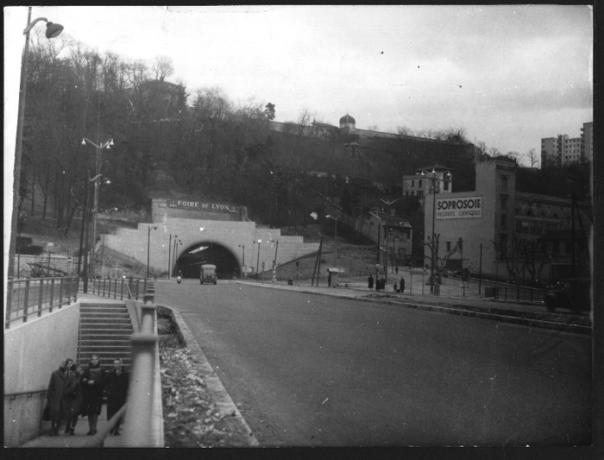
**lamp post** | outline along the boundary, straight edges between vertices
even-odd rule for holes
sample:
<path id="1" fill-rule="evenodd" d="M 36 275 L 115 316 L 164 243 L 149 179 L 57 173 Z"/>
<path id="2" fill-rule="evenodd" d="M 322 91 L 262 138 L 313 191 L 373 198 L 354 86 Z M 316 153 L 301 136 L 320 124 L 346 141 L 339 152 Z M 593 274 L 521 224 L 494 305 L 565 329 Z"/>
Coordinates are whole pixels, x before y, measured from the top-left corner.
<path id="1" fill-rule="evenodd" d="M 258 245 L 257 259 L 256 270 L 256 274 L 258 274 L 259 268 L 259 262 L 260 246 L 262 242 L 261 238 L 256 241 L 253 243 Z"/>
<path id="2" fill-rule="evenodd" d="M 175 265 L 177 259 L 176 258 L 177 252 L 177 247 L 178 245 L 182 245 L 182 241 L 178 239 L 177 240 L 178 235 L 174 235 L 172 252 L 173 264 Z"/>
<path id="3" fill-rule="evenodd" d="M 21 69 L 21 75 L 19 97 L 15 154 L 13 193 L 13 203 L 11 225 L 11 232 L 9 248 L 8 276 L 12 278 L 14 270 L 13 261 L 16 249 L 16 238 L 20 184 L 24 121 L 27 86 L 27 79 L 28 67 L 27 62 L 29 50 L 29 39 L 30 33 L 33 28 L 38 22 L 42 21 L 46 22 L 46 30 L 45 34 L 48 39 L 56 37 L 64 30 L 62 25 L 50 22 L 44 17 L 37 18 L 31 22 L 31 17 L 32 7 L 28 7 L 28 14 L 26 27 L 23 32 L 25 36 L 25 43 L 22 54 Z"/>
<path id="4" fill-rule="evenodd" d="M 337 232 L 337 228 L 338 218 L 329 214 L 328 213 L 325 217 L 334 221 L 334 234 L 335 254 L 335 261 L 334 265 L 336 265 L 337 267 L 338 261 L 338 249 Z"/>
<path id="5" fill-rule="evenodd" d="M 242 248 L 242 259 L 243 275 L 245 278 L 245 246 L 244 244 L 240 244 L 237 246 Z"/>
<path id="6" fill-rule="evenodd" d="M 92 214 L 93 214 L 92 224 L 92 253 L 90 261 L 90 275 L 94 277 L 95 275 L 95 253 L 96 243 L 97 223 L 97 219 L 99 200 L 99 193 L 101 176 L 102 150 L 111 148 L 114 144 L 112 137 L 103 143 L 98 144 L 85 137 L 81 141 L 82 146 L 89 144 L 95 147 L 96 151 L 95 160 L 95 177 L 90 181 L 94 181 L 94 194 Z"/>
<path id="7" fill-rule="evenodd" d="M 431 181 L 431 186 L 433 198 L 432 201 L 432 217 L 431 256 L 430 279 L 430 291 L 434 294 L 439 292 L 435 289 L 434 271 L 435 271 L 436 260 L 437 244 L 435 240 L 435 207 L 437 189 L 436 182 L 438 178 L 437 174 L 434 168 L 433 168 L 430 174 L 427 178 Z M 443 177 L 448 178 L 449 177 L 449 173 L 445 172 Z M 426 176 L 426 172 L 422 171 L 419 175 Z"/>
<path id="8" fill-rule="evenodd" d="M 147 246 L 147 261 L 146 274 L 146 278 L 149 278 L 150 258 L 150 233 L 152 229 L 155 230 L 157 229 L 157 226 L 148 225 Z"/>

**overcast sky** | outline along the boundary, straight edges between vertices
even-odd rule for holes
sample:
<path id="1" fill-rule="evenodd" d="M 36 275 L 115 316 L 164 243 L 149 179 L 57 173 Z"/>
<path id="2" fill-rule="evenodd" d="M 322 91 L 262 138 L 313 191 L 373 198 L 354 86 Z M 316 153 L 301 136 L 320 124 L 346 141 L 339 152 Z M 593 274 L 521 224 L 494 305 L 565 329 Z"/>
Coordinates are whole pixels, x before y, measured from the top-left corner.
<path id="1" fill-rule="evenodd" d="M 415 130 L 464 128 L 470 141 L 481 141 L 504 152 L 540 150 L 540 138 L 565 133 L 578 138 L 582 122 L 592 121 L 592 44 L 593 40 L 592 11 L 588 6 L 254 6 L 208 7 L 114 6 L 92 7 L 34 7 L 32 17 L 44 16 L 65 26 L 64 34 L 100 52 L 111 51 L 125 57 L 150 62 L 158 55 L 171 56 L 176 71 L 168 80 L 184 82 L 190 94 L 202 87 L 220 87 L 233 102 L 274 102 L 278 121 L 295 121 L 303 109 L 307 109 L 319 120 L 336 125 L 345 112 L 355 117 L 359 128 L 377 127 L 381 131 L 395 131 L 400 125 Z M 25 26 L 26 8 L 8 11 L 9 19 Z M 22 35 L 14 41 L 22 49 Z"/>

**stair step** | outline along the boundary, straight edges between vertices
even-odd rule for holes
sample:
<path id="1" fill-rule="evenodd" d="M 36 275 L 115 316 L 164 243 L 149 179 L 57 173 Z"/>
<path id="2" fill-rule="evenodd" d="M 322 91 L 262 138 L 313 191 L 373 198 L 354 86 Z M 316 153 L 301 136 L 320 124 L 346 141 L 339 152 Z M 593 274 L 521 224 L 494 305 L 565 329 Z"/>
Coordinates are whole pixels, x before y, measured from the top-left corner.
<path id="1" fill-rule="evenodd" d="M 126 304 L 116 303 L 114 304 L 81 304 L 80 307 L 81 310 L 95 310 L 93 309 L 102 310 L 123 309 L 127 309 Z"/>
<path id="2" fill-rule="evenodd" d="M 86 311 L 81 311 L 80 314 L 84 316 L 113 315 L 129 316 L 128 311 L 124 309 L 115 309 L 117 310 L 110 311 L 104 310 Z"/>
<path id="3" fill-rule="evenodd" d="M 81 328 L 88 329 L 92 328 L 96 328 L 104 326 L 109 326 L 106 328 L 117 328 L 121 329 L 125 328 L 132 329 L 131 323 L 119 322 L 97 321 L 82 321 L 80 324 Z"/>
<path id="4" fill-rule="evenodd" d="M 133 329 L 110 329 L 92 328 L 88 329 L 80 329 L 80 337 L 100 337 L 125 336 L 129 336 L 134 332 Z"/>
<path id="5" fill-rule="evenodd" d="M 82 318 L 80 321 L 81 324 L 94 324 L 105 323 L 119 325 L 130 325 L 131 323 L 129 319 L 119 318 L 93 318 L 95 319 L 87 318 Z"/>

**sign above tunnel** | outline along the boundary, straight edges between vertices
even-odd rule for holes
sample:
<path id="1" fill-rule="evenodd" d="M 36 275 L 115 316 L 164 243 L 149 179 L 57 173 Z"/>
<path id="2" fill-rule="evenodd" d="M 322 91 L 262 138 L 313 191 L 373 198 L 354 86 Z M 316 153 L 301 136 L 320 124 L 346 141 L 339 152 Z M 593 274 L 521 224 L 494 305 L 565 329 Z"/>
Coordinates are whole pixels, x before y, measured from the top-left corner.
<path id="1" fill-rule="evenodd" d="M 163 221 L 170 217 L 177 217 L 207 219 L 212 220 L 231 220 L 242 221 L 247 219 L 247 207 L 211 201 L 188 199 L 168 199 L 156 198 L 152 200 L 153 216 L 154 221 Z"/>
<path id="2" fill-rule="evenodd" d="M 238 207 L 226 204 L 211 202 L 194 201 L 182 200 L 176 200 L 168 199 L 166 205 L 170 208 L 184 209 L 195 210 L 206 210 L 215 212 L 236 213 L 240 213 L 240 208 Z"/>

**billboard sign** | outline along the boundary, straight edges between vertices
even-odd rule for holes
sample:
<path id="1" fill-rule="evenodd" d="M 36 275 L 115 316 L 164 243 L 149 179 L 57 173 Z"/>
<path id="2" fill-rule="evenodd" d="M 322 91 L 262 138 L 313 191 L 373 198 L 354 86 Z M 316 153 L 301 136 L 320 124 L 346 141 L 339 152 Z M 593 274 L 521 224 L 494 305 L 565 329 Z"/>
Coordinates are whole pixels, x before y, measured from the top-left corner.
<path id="1" fill-rule="evenodd" d="M 437 219 L 474 218 L 482 218 L 482 197 L 475 196 L 473 197 L 438 198 L 437 197 L 435 211 Z"/>

